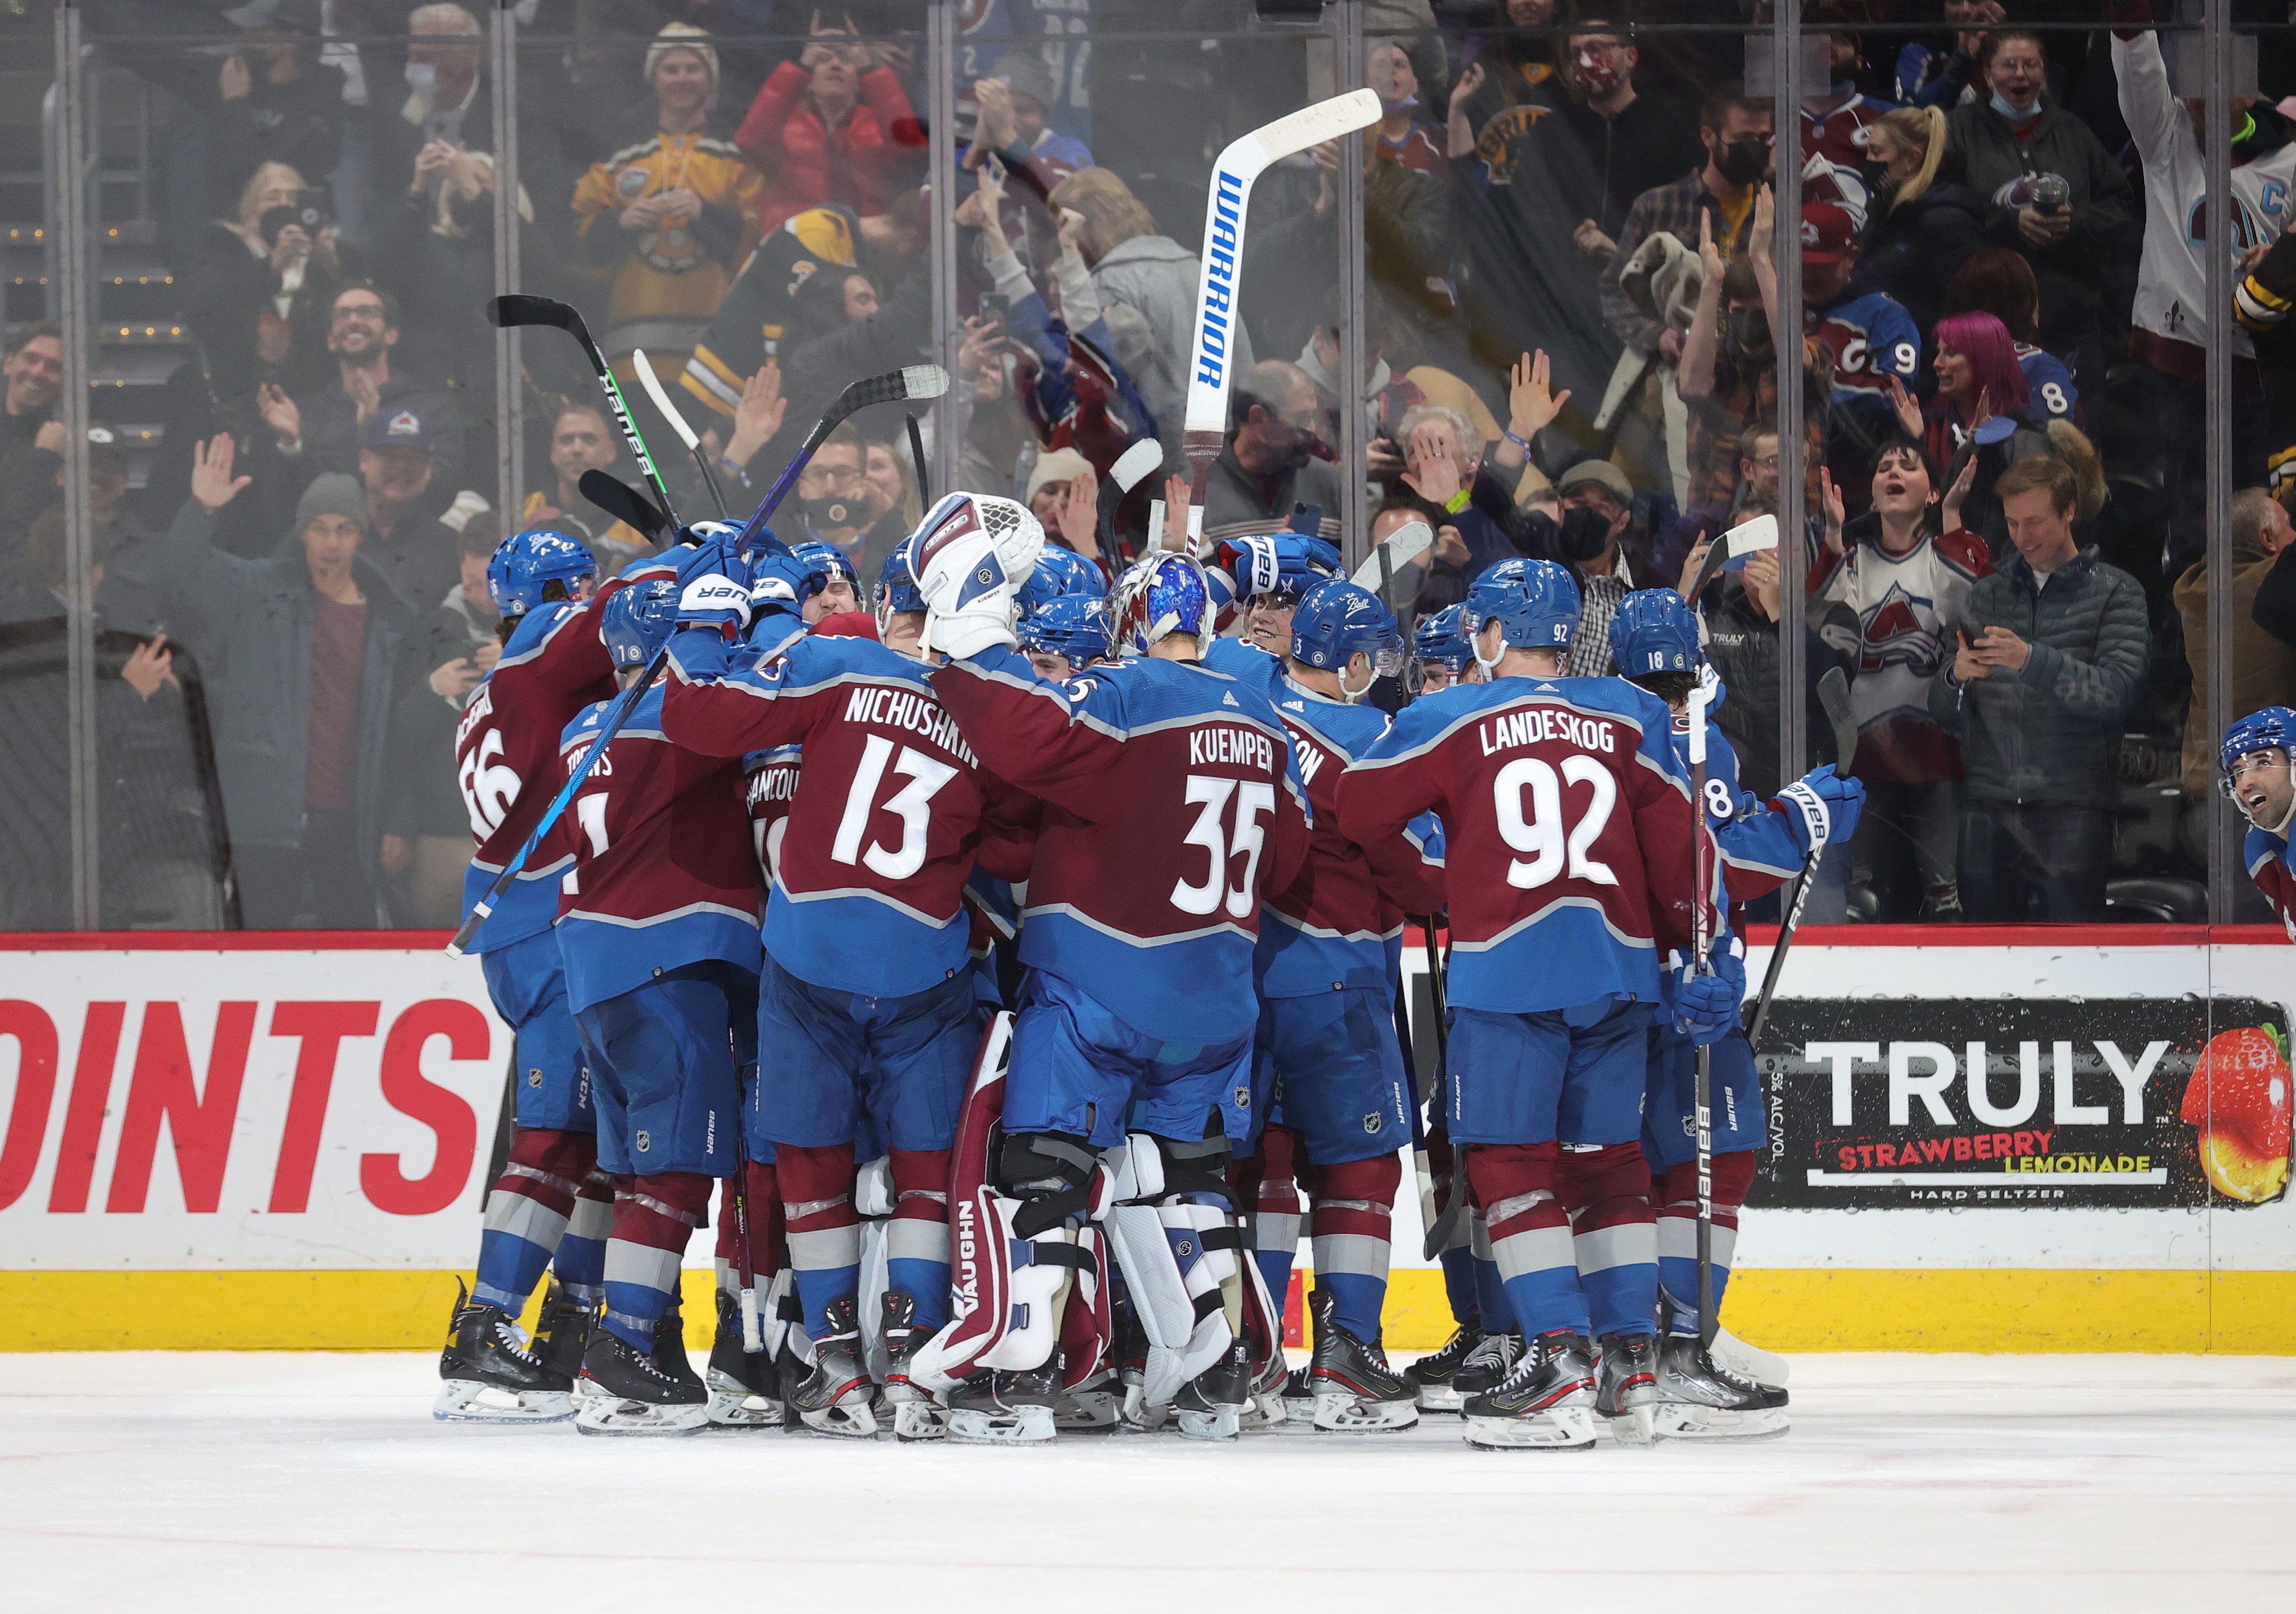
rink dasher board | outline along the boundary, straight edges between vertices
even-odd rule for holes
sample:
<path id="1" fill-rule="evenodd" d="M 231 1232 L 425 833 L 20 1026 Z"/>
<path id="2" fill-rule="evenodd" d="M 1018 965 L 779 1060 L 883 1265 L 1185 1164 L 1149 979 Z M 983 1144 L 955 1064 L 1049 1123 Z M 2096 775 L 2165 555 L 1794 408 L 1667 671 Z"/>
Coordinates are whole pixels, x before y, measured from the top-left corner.
<path id="1" fill-rule="evenodd" d="M 0 1025 L 0 1289 L 26 1302 L 63 1282 L 92 1325 L 117 1313 L 119 1337 L 0 1340 L 5 1345 L 234 1343 L 240 1317 L 297 1295 L 345 1313 L 308 1343 L 394 1345 L 432 1331 L 430 1313 L 472 1258 L 482 1182 L 510 1047 L 474 960 L 447 961 L 429 935 L 240 935 L 17 938 L 1 946 Z M 2013 1321 L 1976 1319 L 2046 1293 L 2077 1307 L 2083 1320 L 2050 1348 L 2202 1348 L 2228 1298 L 2252 1311 L 2296 1296 L 2296 1225 L 2284 1201 L 2259 1208 L 2093 1210 L 2020 1207 L 1890 1210 L 1749 1210 L 1732 1317 L 1748 1331 L 1771 1316 L 1816 1343 L 1868 1348 L 1911 1344 L 1901 1325 L 1851 1323 L 1851 1315 L 1919 1306 L 1923 1348 L 2043 1348 L 2003 1341 Z M 2288 1004 L 2296 954 L 2276 931 L 2109 927 L 2080 931 L 1806 930 L 1783 979 L 1783 998 L 2205 997 L 2212 992 Z M 1431 1347 L 1447 1329 L 1436 1273 L 1419 1269 L 1416 1205 L 1406 1192 L 1397 1205 L 1390 1343 Z M 155 1283 L 207 1320 L 183 1340 L 150 1335 Z M 2136 1337 L 2115 1331 L 2132 1305 L 2160 1307 L 2161 1293 L 2199 1320 Z M 1931 1315 L 1946 1295 L 1972 1325 Z M 1411 944 L 1403 959 L 1414 985 L 1425 955 Z M 1748 975 L 1759 981 L 1767 949 L 1753 946 Z M 695 1240 L 688 1264 L 708 1266 L 707 1238 Z M 106 1069 L 104 1016 L 118 1030 Z"/>

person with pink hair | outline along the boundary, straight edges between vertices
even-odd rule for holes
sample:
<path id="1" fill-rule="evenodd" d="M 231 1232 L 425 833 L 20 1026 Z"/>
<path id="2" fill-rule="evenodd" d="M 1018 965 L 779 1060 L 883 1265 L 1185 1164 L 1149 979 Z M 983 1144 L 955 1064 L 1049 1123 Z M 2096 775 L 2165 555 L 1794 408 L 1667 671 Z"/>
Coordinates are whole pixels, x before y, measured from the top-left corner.
<path id="1" fill-rule="evenodd" d="M 1998 422 L 1978 440 L 1994 441 L 2022 424 L 2046 431 L 2047 413 L 2037 409 L 2011 333 L 2002 321 L 1988 312 L 1971 311 L 1943 316 L 1934 327 L 1932 368 L 1938 382 L 1937 393 L 1924 406 L 1894 381 L 1888 389 L 1892 405 L 1906 434 L 1921 441 L 1937 465 L 1950 466 L 1958 449 L 1972 441 L 1988 422 Z"/>

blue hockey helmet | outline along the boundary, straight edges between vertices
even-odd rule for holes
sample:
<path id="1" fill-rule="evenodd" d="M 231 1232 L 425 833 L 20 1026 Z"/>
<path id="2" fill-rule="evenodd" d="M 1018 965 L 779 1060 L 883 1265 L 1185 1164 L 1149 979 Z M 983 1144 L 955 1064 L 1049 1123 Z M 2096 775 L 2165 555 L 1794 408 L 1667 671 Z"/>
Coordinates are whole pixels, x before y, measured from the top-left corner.
<path id="1" fill-rule="evenodd" d="M 1210 586 L 1201 567 L 1189 557 L 1167 550 L 1146 556 L 1127 569 L 1108 599 L 1111 646 L 1127 656 L 1142 655 L 1168 635 L 1177 633 L 1196 636 L 1201 646 L 1212 624 L 1214 613 Z"/>
<path id="2" fill-rule="evenodd" d="M 1631 592 L 1620 602 L 1609 627 L 1609 644 L 1620 675 L 1629 678 L 1650 673 L 1693 671 L 1701 664 L 1698 619 L 1682 597 L 1672 588 L 1653 588 Z"/>
<path id="3" fill-rule="evenodd" d="M 602 614 L 601 636 L 618 671 L 647 665 L 668 641 L 676 623 L 680 594 L 675 575 L 655 574 L 620 586 L 607 599 Z"/>
<path id="4" fill-rule="evenodd" d="M 1507 649 L 1567 649 L 1575 633 L 1580 605 L 1578 586 L 1565 568 L 1550 561 L 1513 559 L 1492 566 L 1476 578 L 1463 605 L 1462 627 L 1472 641 L 1488 622 L 1499 622 Z"/>
<path id="5" fill-rule="evenodd" d="M 817 540 L 808 540 L 792 546 L 792 554 L 806 563 L 809 573 L 820 575 L 824 586 L 832 577 L 842 575 L 849 582 L 857 582 L 852 560 L 847 553 L 833 544 Z"/>
<path id="6" fill-rule="evenodd" d="M 1291 658 L 1308 667 L 1341 674 L 1341 693 L 1352 700 L 1368 691 L 1372 680 L 1366 679 L 1361 690 L 1349 690 L 1344 676 L 1357 652 L 1367 656 L 1374 677 L 1391 676 L 1400 670 L 1404 658 L 1403 637 L 1394 614 L 1370 591 L 1335 577 L 1316 584 L 1300 599 L 1292 619 Z"/>
<path id="7" fill-rule="evenodd" d="M 881 630 L 893 612 L 924 611 L 927 604 L 912 572 L 910 561 L 914 536 L 893 547 L 881 568 L 873 608 Z"/>
<path id="8" fill-rule="evenodd" d="M 1105 600 L 1081 595 L 1066 595 L 1050 601 L 1021 618 L 1015 631 L 1022 648 L 1065 657 L 1074 667 L 1109 655 L 1109 635 Z"/>
<path id="9" fill-rule="evenodd" d="M 2220 767 L 2228 779 L 2239 758 L 2261 750 L 2278 748 L 2296 760 L 2296 710 L 2276 704 L 2239 718 L 2227 726 L 2220 749 Z"/>
<path id="10" fill-rule="evenodd" d="M 1447 667 L 1455 677 L 1463 677 L 1474 660 L 1474 652 L 1462 625 L 1464 606 L 1456 603 L 1417 622 L 1412 645 L 1414 656 L 1421 663 L 1439 663 Z"/>
<path id="11" fill-rule="evenodd" d="M 1033 610 L 1057 598 L 1083 595 L 1096 601 L 1104 595 L 1107 582 L 1098 565 L 1056 544 L 1046 542 L 1038 553 L 1031 574 L 1017 591 L 1016 598 L 1022 612 Z"/>
<path id="12" fill-rule="evenodd" d="M 554 579 L 564 585 L 570 595 L 578 578 L 596 577 L 599 568 L 589 548 L 553 528 L 534 528 L 518 532 L 502 540 L 489 560 L 487 572 L 488 590 L 496 611 L 504 618 L 518 619 L 544 604 L 544 586 Z"/>

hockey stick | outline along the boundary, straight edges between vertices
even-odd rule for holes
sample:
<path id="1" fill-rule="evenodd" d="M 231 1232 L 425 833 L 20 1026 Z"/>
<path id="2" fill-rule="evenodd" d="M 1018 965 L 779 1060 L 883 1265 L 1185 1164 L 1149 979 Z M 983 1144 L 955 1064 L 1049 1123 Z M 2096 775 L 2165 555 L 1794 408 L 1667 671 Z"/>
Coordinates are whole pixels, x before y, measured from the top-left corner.
<path id="1" fill-rule="evenodd" d="M 1758 1047 L 1789 951 L 1826 847 L 1822 843 L 1812 848 L 1807 866 L 1798 881 L 1768 963 L 1760 993 L 1746 1028 L 1749 1044 Z M 1833 766 L 1837 777 L 1848 777 L 1857 742 L 1858 725 L 1849 696 L 1848 680 L 1840 667 L 1829 668 L 1817 683 L 1818 700 L 1835 737 L 1837 758 Z"/>
<path id="2" fill-rule="evenodd" d="M 1780 538 L 1775 515 L 1764 514 L 1725 531 L 1711 543 L 1693 585 L 1689 598 L 1693 610 L 1703 616 L 1699 602 L 1716 572 L 1729 561 L 1740 560 L 1761 550 L 1775 550 Z"/>
<path id="3" fill-rule="evenodd" d="M 755 1262 L 749 1215 L 746 1149 L 738 1123 L 734 1129 L 736 1159 L 732 1200 L 735 1220 L 737 1294 L 744 1354 L 759 1354 L 765 1349 L 755 1281 Z"/>
<path id="4" fill-rule="evenodd" d="M 1696 1233 L 1697 1282 L 1701 1349 L 1711 1345 L 1715 1323 L 1712 1258 L 1713 1208 L 1710 1046 L 1701 1045 L 1695 1050 L 1693 1102 L 1698 1206 Z M 1707 717 L 1707 690 L 1702 683 L 1693 687 L 1688 695 L 1693 821 L 1693 971 L 1699 976 L 1710 972 L 1705 848 Z M 1713 569 L 1711 552 L 1701 579 Z"/>
<path id="5" fill-rule="evenodd" d="M 907 436 L 915 475 L 921 508 L 930 509 L 933 502 L 930 488 L 930 480 L 918 418 L 914 412 L 905 412 Z"/>
<path id="6" fill-rule="evenodd" d="M 1423 1258 L 1433 1260 L 1450 1241 L 1464 1212 L 1456 1177 L 1449 1204 L 1434 1212 L 1431 1163 L 1426 1148 L 1422 1094 L 1414 1094 L 1413 1123 L 1414 1162 L 1418 1174 L 1423 1208 Z M 1442 974 L 1442 960 L 1435 939 L 1436 916 L 1429 914 L 1421 920 L 1428 968 L 1432 1034 L 1436 1047 L 1439 1083 L 1447 1070 L 1447 995 Z"/>
<path id="7" fill-rule="evenodd" d="M 1119 506 L 1136 487 L 1162 464 L 1163 450 L 1160 442 L 1150 437 L 1131 444 L 1114 462 L 1100 485 L 1098 504 L 1100 518 L 1095 536 L 1101 548 L 1103 565 L 1109 565 L 1108 558 L 1116 549 L 1116 520 Z"/>
<path id="8" fill-rule="evenodd" d="M 607 398 L 615 422 L 633 453 L 659 504 L 676 525 L 675 504 L 637 429 L 606 360 L 577 308 L 559 299 L 526 293 L 508 293 L 491 298 L 487 306 L 488 319 L 499 329 L 547 326 L 566 332 L 580 344 Z"/>
<path id="9" fill-rule="evenodd" d="M 825 438 L 857 411 L 882 403 L 931 400 L 946 392 L 950 382 L 947 371 L 935 364 L 908 366 L 851 383 L 821 416 L 744 527 L 739 540 L 740 552 L 747 555 L 766 530 L 767 521 Z"/>
<path id="10" fill-rule="evenodd" d="M 666 644 L 638 678 L 623 692 L 611 714 L 517 853 L 509 859 L 445 949 L 450 957 L 459 957 L 492 913 L 504 890 L 560 817 L 643 695 L 666 668 L 669 653 Z M 947 387 L 947 373 L 935 365 L 912 367 L 851 383 L 817 423 L 742 532 L 739 549 L 746 556 L 760 538 L 771 538 L 767 521 L 824 438 L 857 408 L 912 396 L 936 397 Z M 774 539 L 777 553 L 787 553 L 787 546 Z"/>
<path id="11" fill-rule="evenodd" d="M 668 513 L 657 508 L 642 493 L 607 472 L 594 468 L 585 471 L 577 483 L 579 492 L 602 512 L 632 528 L 652 542 L 660 543 L 662 533 L 675 529 Z"/>
<path id="12" fill-rule="evenodd" d="M 680 411 L 676 408 L 642 349 L 633 349 L 633 365 L 644 389 L 691 454 L 722 520 L 731 515 L 724 494 L 700 446 L 700 439 Z"/>
<path id="13" fill-rule="evenodd" d="M 1193 474 L 1188 533 L 1192 546 L 1201 536 L 1210 469 L 1224 447 L 1227 425 L 1227 396 L 1232 378 L 1232 338 L 1239 328 L 1237 309 L 1243 265 L 1248 201 L 1254 181 L 1267 167 L 1313 146 L 1368 127 L 1383 116 L 1378 94 L 1365 87 L 1314 103 L 1241 136 L 1220 152 L 1209 184 L 1182 447 Z"/>
<path id="14" fill-rule="evenodd" d="M 1349 581 L 1379 595 L 1382 602 L 1391 603 L 1387 594 L 1400 569 L 1423 555 L 1431 547 L 1434 534 L 1426 521 L 1414 519 L 1398 527 L 1356 570 Z"/>

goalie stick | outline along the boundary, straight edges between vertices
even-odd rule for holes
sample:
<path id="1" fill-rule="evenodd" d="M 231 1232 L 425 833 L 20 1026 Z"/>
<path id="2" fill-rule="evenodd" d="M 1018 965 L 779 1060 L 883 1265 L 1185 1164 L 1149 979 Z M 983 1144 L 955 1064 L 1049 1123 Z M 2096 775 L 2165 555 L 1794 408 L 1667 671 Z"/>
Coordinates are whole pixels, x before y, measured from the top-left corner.
<path id="1" fill-rule="evenodd" d="M 745 556 L 763 539 L 773 542 L 775 553 L 788 553 L 788 547 L 771 537 L 767 522 L 822 441 L 853 412 L 875 403 L 939 396 L 948 386 L 947 373 L 935 365 L 914 366 L 852 382 L 821 418 L 742 531 L 739 548 Z M 643 676 L 623 692 L 599 733 L 571 771 L 521 848 L 506 863 L 445 949 L 450 957 L 461 956 L 512 880 L 561 815 L 642 696 L 668 665 L 667 645 L 647 667 Z M 652 473 L 640 442 L 637 452 Z"/>
<path id="2" fill-rule="evenodd" d="M 1237 300 L 1242 283 L 1248 203 L 1252 184 L 1266 168 L 1308 148 L 1374 125 L 1383 116 L 1378 94 L 1365 87 L 1327 99 L 1268 123 L 1227 144 L 1217 160 L 1209 183 L 1182 447 L 1193 472 L 1188 534 L 1192 547 L 1201 535 L 1209 471 L 1226 443 L 1233 337 L 1238 328 Z"/>
<path id="3" fill-rule="evenodd" d="M 1748 1023 L 1747 1039 L 1757 1050 L 1782 973 L 1783 966 L 1799 925 L 1825 847 L 1822 844 L 1813 848 L 1807 866 L 1798 880 L 1767 965 L 1762 987 Z M 1836 759 L 1833 765 L 1837 777 L 1848 777 L 1857 743 L 1858 725 L 1849 697 L 1848 680 L 1840 667 L 1829 668 L 1817 683 L 1817 696 L 1835 740 Z"/>

